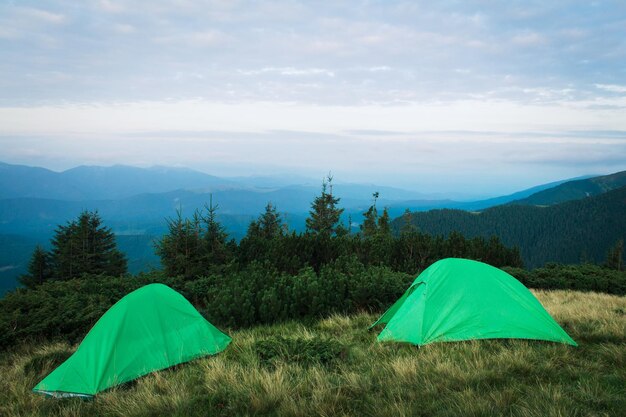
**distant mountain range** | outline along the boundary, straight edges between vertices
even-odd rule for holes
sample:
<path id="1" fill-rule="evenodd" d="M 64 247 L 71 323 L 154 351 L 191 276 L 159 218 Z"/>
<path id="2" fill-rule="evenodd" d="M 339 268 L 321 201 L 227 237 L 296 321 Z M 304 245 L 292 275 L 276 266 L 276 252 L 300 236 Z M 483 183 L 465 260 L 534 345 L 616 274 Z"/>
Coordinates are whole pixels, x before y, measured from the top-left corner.
<path id="1" fill-rule="evenodd" d="M 14 287 L 16 276 L 25 271 L 30 254 L 37 243 L 47 245 L 55 227 L 74 218 L 83 210 L 98 210 L 105 222 L 117 233 L 119 246 L 128 254 L 131 273 L 158 266 L 158 260 L 152 251 L 154 240 L 164 233 L 166 226 L 165 218 L 175 216 L 178 209 L 187 217 L 209 202 L 210 197 L 219 205 L 219 219 L 233 238 L 239 239 L 244 235 L 251 220 L 260 214 L 269 200 L 276 205 L 292 230 L 302 231 L 312 200 L 319 194 L 321 182 L 301 177 L 248 177 L 222 178 L 189 169 L 162 167 L 140 168 L 117 165 L 109 167 L 83 166 L 60 172 L 56 172 L 41 168 L 0 163 L 0 294 L 3 287 Z M 484 200 L 467 202 L 444 199 L 437 195 L 371 184 L 357 184 L 336 182 L 333 187 L 333 193 L 341 198 L 341 206 L 345 208 L 344 223 L 351 217 L 354 231 L 358 230 L 362 214 L 372 203 L 372 193 L 379 192 L 378 206 L 388 208 L 392 217 L 400 216 L 408 207 L 413 213 L 443 208 L 476 211 L 503 204 L 527 205 L 532 204 L 547 205 L 605 192 L 624 184 L 626 172 L 599 177 L 584 177 L 541 185 L 509 195 Z"/>
<path id="2" fill-rule="evenodd" d="M 0 163 L 0 199 L 17 198 L 35 198 L 80 201 L 85 200 L 103 200 L 127 198 L 137 194 L 166 192 L 178 189 L 188 189 L 209 190 L 240 187 L 238 183 L 189 169 L 161 167 L 141 168 L 118 165 L 109 167 L 89 166 L 81 166 L 61 172 L 55 172 L 47 169 Z"/>

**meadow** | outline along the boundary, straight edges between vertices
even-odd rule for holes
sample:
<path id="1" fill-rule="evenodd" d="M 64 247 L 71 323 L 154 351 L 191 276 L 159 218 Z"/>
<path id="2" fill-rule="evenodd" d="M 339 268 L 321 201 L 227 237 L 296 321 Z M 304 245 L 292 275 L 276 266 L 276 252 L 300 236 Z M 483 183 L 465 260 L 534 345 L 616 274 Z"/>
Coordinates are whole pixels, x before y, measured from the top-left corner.
<path id="1" fill-rule="evenodd" d="M 489 340 L 453 343 L 435 343 L 418 348 L 412 345 L 376 342 L 376 332 L 366 330 L 377 316 L 364 313 L 349 316 L 335 315 L 312 322 L 290 322 L 231 331 L 225 329 L 233 338 L 231 345 L 222 353 L 148 375 L 135 381 L 100 394 L 92 402 L 76 399 L 52 399 L 33 394 L 30 389 L 77 347 L 61 342 L 22 345 L 0 353 L 0 415 L 6 417 L 23 416 L 384 416 L 621 416 L 626 412 L 626 296 L 558 290 L 552 291 L 535 290 L 535 294 L 550 313 L 578 343 L 579 347 L 529 340 Z"/>

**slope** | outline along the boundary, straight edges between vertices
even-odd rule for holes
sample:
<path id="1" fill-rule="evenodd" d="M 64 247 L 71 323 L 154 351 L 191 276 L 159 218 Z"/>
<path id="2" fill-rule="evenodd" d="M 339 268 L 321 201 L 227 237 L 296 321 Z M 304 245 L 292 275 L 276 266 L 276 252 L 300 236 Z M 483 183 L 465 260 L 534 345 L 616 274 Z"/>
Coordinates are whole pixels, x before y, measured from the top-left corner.
<path id="1" fill-rule="evenodd" d="M 550 205 L 580 199 L 597 195 L 622 187 L 626 185 L 626 171 L 622 171 L 613 174 L 565 182 L 555 187 L 544 190 L 531 195 L 525 198 L 512 201 L 510 204 L 541 205 Z"/>
<path id="2" fill-rule="evenodd" d="M 490 208 L 479 213 L 447 209 L 411 214 L 411 222 L 422 232 L 447 235 L 455 230 L 468 237 L 481 236 L 487 237 L 494 235 L 500 237 L 505 245 L 515 245 L 519 247 L 526 266 L 535 267 L 551 261 L 567 263 L 576 263 L 582 260 L 603 261 L 607 251 L 617 240 L 626 238 L 626 187 L 620 188 L 594 197 L 562 203 L 547 207 L 541 207 L 525 205 L 506 205 Z M 404 224 L 403 218 L 396 218 L 393 222 L 394 230 L 399 231 Z"/>

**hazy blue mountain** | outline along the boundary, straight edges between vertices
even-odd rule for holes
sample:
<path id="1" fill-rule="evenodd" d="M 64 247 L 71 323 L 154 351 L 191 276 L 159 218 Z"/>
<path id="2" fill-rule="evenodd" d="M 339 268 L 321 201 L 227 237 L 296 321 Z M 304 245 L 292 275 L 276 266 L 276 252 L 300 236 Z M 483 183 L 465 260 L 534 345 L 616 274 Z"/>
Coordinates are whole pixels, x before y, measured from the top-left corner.
<path id="1" fill-rule="evenodd" d="M 61 172 L 56 172 L 41 168 L 0 163 L 0 198 L 43 198 L 65 200 L 87 200 L 118 199 L 144 193 L 158 193 L 181 189 L 209 190 L 231 188 L 241 188 L 240 184 L 200 172 L 184 168 L 173 168 L 163 167 L 141 168 L 118 165 L 108 167 L 92 166 L 81 166 Z"/>
<path id="2" fill-rule="evenodd" d="M 268 175 L 248 176 L 226 177 L 225 179 L 254 188 L 279 188 L 288 186 L 299 185 L 319 186 L 322 182 L 321 178 L 319 179 L 311 178 L 295 174 L 290 174 L 286 173 L 281 175 Z"/>
<path id="3" fill-rule="evenodd" d="M 60 174 L 44 168 L 21 166 L 23 165 L 13 165 L 0 162 L 0 199 L 21 197 L 50 198 L 64 196 L 63 198 L 70 199 L 77 199 L 81 197 L 80 191 L 62 179 L 59 175 Z"/>
<path id="4" fill-rule="evenodd" d="M 550 205 L 563 202 L 580 199 L 605 193 L 626 185 L 626 171 L 622 171 L 613 174 L 569 181 L 563 183 L 559 185 L 533 194 L 525 198 L 512 201 L 511 204 L 537 205 Z"/>

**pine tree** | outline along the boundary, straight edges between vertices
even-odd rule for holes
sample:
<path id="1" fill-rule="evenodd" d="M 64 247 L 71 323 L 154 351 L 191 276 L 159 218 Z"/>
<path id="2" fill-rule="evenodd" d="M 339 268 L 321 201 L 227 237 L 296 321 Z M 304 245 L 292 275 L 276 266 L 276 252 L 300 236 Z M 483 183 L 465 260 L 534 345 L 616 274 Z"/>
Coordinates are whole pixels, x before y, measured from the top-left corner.
<path id="1" fill-rule="evenodd" d="M 316 197 L 311 205 L 310 216 L 306 220 L 306 227 L 308 232 L 319 235 L 330 236 L 336 233 L 337 229 L 337 225 L 344 210 L 337 208 L 340 198 L 334 197 L 332 191 L 332 181 L 333 177 L 329 174 L 323 181 L 322 186 L 322 191 L 321 195 Z"/>
<path id="2" fill-rule="evenodd" d="M 76 220 L 71 221 L 66 225 L 58 227 L 52 240 L 52 249 L 50 253 L 50 263 L 53 279 L 60 280 L 66 280 L 78 277 L 85 273 L 90 274 L 102 274 L 112 276 L 119 276 L 127 272 L 127 261 L 125 257 L 117 248 L 115 237 L 111 229 L 103 225 L 99 214 L 95 212 L 83 211 Z"/>
<path id="3" fill-rule="evenodd" d="M 273 239 L 282 236 L 285 232 L 285 228 L 282 219 L 275 206 L 274 207 L 270 201 L 265 207 L 265 211 L 258 220 L 260 236 L 265 239 Z"/>
<path id="4" fill-rule="evenodd" d="M 382 215 L 378 219 L 378 236 L 385 238 L 391 238 L 392 236 L 391 227 L 391 223 L 389 213 L 387 208 L 385 208 Z"/>
<path id="5" fill-rule="evenodd" d="M 211 194 L 209 205 L 204 206 L 208 214 L 203 217 L 206 230 L 204 237 L 205 246 L 204 263 L 207 268 L 216 265 L 222 265 L 228 262 L 231 257 L 230 249 L 227 243 L 228 235 L 223 227 L 217 219 L 217 210 L 219 206 L 213 204 Z"/>
<path id="6" fill-rule="evenodd" d="M 19 277 L 19 282 L 27 288 L 32 288 L 43 283 L 51 278 L 51 272 L 49 262 L 49 255 L 41 246 L 37 245 L 30 260 L 28 268 L 28 274 L 25 274 Z"/>
<path id="7" fill-rule="evenodd" d="M 234 251 L 232 242 L 227 242 L 228 235 L 217 219 L 217 212 L 218 206 L 213 204 L 211 195 L 209 204 L 205 206 L 206 214 L 202 211 L 196 211 L 191 219 L 183 218 L 181 212 L 177 210 L 177 217 L 173 219 L 168 219 L 168 231 L 155 246 L 155 252 L 161 258 L 161 262 L 167 274 L 173 276 L 182 276 L 190 278 L 206 275 L 212 267 L 225 264 L 231 260 Z"/>
<path id="8" fill-rule="evenodd" d="M 412 214 L 409 208 L 407 208 L 404 213 L 402 217 L 402 222 L 403 224 L 400 233 L 402 235 L 408 235 L 416 233 L 418 231 L 417 227 L 413 224 L 412 219 Z"/>
<path id="9" fill-rule="evenodd" d="M 608 252 L 605 264 L 606 267 L 612 269 L 619 271 L 623 270 L 623 261 L 624 241 L 621 239 L 616 242 L 616 243 Z"/>
<path id="10" fill-rule="evenodd" d="M 373 198 L 373 204 L 368 208 L 367 212 L 363 213 L 364 219 L 363 223 L 360 228 L 362 233 L 363 237 L 368 238 L 372 238 L 378 234 L 378 227 L 377 223 L 378 219 L 378 214 L 376 204 L 379 195 L 378 191 L 372 194 Z"/>
<path id="11" fill-rule="evenodd" d="M 161 258 L 161 262 L 167 275 L 174 276 L 179 276 L 192 277 L 201 272 L 202 270 L 201 258 L 203 250 L 203 246 L 201 222 L 201 213 L 197 210 L 191 219 L 183 219 L 181 210 L 177 210 L 177 216 L 172 219 L 167 219 L 168 232 L 155 244 L 155 253 Z"/>

